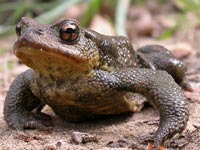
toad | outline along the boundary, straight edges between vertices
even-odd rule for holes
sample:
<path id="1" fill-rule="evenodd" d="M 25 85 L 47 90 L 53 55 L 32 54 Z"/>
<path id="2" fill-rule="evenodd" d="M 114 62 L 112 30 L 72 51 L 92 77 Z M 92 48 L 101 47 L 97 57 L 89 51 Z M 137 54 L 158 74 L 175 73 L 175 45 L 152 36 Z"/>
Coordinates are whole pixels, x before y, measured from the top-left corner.
<path id="1" fill-rule="evenodd" d="M 163 47 L 156 45 L 149 45 L 140 49 L 136 52 L 127 38 L 122 36 L 107 36 L 81 27 L 77 21 L 72 19 L 62 19 L 51 25 L 43 25 L 30 18 L 23 17 L 17 25 L 16 30 L 18 38 L 14 45 L 14 53 L 21 62 L 32 68 L 18 75 L 11 85 L 6 97 L 4 105 L 4 118 L 10 128 L 16 129 L 41 128 L 49 125 L 50 116 L 42 112 L 42 108 L 46 105 L 50 106 L 56 115 L 66 120 L 74 121 L 78 121 L 96 118 L 100 116 L 118 114 L 138 111 L 137 106 L 140 107 L 134 97 L 135 93 L 144 96 L 148 101 L 152 105 L 160 112 L 160 121 L 159 126 L 153 137 L 154 149 L 158 149 L 166 139 L 183 130 L 187 122 L 189 113 L 186 98 L 180 86 L 184 81 L 186 68 L 184 64 L 172 56 L 169 51 Z M 145 52 L 149 49 L 151 53 Z"/>

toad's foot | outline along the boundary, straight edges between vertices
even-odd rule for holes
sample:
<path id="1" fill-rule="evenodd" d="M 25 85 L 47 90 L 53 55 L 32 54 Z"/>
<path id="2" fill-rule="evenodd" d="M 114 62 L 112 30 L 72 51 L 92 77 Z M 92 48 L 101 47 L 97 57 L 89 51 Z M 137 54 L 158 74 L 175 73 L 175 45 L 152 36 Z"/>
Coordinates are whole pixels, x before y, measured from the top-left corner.
<path id="1" fill-rule="evenodd" d="M 46 127 L 52 126 L 51 117 L 47 115 L 42 113 L 38 114 L 30 113 L 24 113 L 24 114 L 19 116 L 19 115 L 16 114 L 15 117 L 13 114 L 11 118 L 9 118 L 8 125 L 13 129 L 19 130 L 28 129 L 38 129 L 45 130 L 48 128 Z"/>
<path id="2" fill-rule="evenodd" d="M 149 143 L 148 146 L 148 150 L 154 150 L 154 145 L 151 143 Z M 166 149 L 162 146 L 159 146 L 158 150 L 164 150 Z M 157 149 L 156 148 L 156 150 L 157 150 Z"/>
<path id="3" fill-rule="evenodd" d="M 29 129 L 33 129 L 37 128 L 41 129 L 45 129 L 46 127 L 51 125 L 51 117 L 43 113 L 41 113 L 41 111 L 45 104 L 42 103 L 37 97 L 33 95 L 30 89 L 30 82 L 33 76 L 33 70 L 29 70 L 21 74 L 14 80 L 6 97 L 4 105 L 4 118 L 7 123 L 11 128 L 21 130 L 29 128 Z"/>

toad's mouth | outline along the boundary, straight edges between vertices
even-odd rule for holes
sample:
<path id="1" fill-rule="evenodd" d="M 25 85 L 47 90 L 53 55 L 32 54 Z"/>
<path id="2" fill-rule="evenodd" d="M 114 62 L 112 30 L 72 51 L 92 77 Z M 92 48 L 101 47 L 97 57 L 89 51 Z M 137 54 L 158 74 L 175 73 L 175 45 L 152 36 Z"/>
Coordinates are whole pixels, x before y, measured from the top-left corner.
<path id="1" fill-rule="evenodd" d="M 71 53 L 68 51 L 63 51 L 56 49 L 48 47 L 48 45 L 41 46 L 41 45 L 33 43 L 27 40 L 19 40 L 19 39 L 15 42 L 14 47 L 14 53 L 20 60 L 21 58 L 17 56 L 20 56 L 20 53 L 23 53 L 28 55 L 36 53 L 40 53 L 43 54 L 43 53 L 47 55 L 57 55 L 61 57 L 59 58 L 65 59 L 69 59 L 75 63 L 80 64 L 78 63 L 83 63 L 88 61 L 86 57 L 80 57 L 80 55 L 75 53 Z M 44 55 L 43 57 L 45 57 Z M 47 53 L 44 53 L 45 52 Z"/>
<path id="2" fill-rule="evenodd" d="M 92 58 L 89 59 L 85 57 L 76 56 L 75 54 L 72 54 L 54 49 L 50 49 L 46 47 L 42 47 L 38 45 L 29 43 L 24 41 L 23 42 L 19 41 L 15 41 L 17 42 L 14 45 L 14 52 L 15 54 L 22 62 L 23 63 L 29 67 L 33 68 L 35 70 L 48 72 L 53 71 L 68 71 L 64 73 L 70 72 L 74 72 L 75 70 L 79 72 L 87 72 L 94 68 L 94 67 L 98 65 L 98 61 L 99 59 L 98 55 L 97 55 L 91 59 Z"/>

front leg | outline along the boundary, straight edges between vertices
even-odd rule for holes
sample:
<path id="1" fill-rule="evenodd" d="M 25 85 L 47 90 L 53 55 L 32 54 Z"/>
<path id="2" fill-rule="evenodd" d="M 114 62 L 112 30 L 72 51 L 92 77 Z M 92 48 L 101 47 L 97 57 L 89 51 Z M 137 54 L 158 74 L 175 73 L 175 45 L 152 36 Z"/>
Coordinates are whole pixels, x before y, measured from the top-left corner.
<path id="1" fill-rule="evenodd" d="M 4 105 L 4 109 L 3 114 L 4 112 L 4 118 L 10 128 L 17 129 L 21 130 L 27 128 L 43 128 L 51 124 L 47 121 L 51 119 L 50 118 L 49 116 L 40 112 L 44 105 L 39 99 L 32 94 L 30 87 L 30 83 L 33 77 L 34 71 L 30 69 L 23 73 L 17 76 L 17 77 L 13 82 L 11 85 L 6 97 Z M 35 113 L 31 112 L 35 109 Z"/>
<path id="2" fill-rule="evenodd" d="M 152 105 L 157 108 L 160 114 L 160 120 L 159 127 L 155 134 L 153 139 L 154 143 L 154 149 L 157 150 L 160 145 L 168 138 L 172 136 L 177 133 L 181 132 L 185 127 L 189 116 L 188 107 L 187 103 L 186 98 L 181 88 L 175 83 L 173 78 L 165 71 L 159 71 L 148 69 L 128 69 L 115 71 L 110 73 L 102 71 L 98 71 L 96 72 L 98 80 L 103 83 L 105 87 L 110 88 L 121 91 L 129 91 L 139 93 L 145 96 Z"/>

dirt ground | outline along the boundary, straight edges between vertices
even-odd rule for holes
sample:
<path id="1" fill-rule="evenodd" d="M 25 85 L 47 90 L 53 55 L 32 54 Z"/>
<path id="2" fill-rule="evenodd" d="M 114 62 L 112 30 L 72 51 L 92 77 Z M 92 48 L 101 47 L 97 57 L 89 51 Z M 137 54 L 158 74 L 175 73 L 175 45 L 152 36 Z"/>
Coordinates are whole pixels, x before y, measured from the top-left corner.
<path id="1" fill-rule="evenodd" d="M 126 150 L 131 149 L 142 150 L 146 149 L 147 145 L 146 138 L 153 133 L 154 133 L 158 126 L 159 118 L 159 114 L 154 108 L 147 104 L 140 113 L 128 114 L 117 116 L 112 116 L 89 122 L 76 123 L 64 122 L 54 115 L 50 108 L 45 108 L 45 112 L 53 116 L 54 127 L 44 130 L 33 130 L 17 131 L 9 129 L 3 118 L 3 105 L 6 93 L 12 80 L 21 72 L 27 69 L 24 65 L 20 64 L 11 52 L 15 37 L 11 37 L 4 39 L 0 39 L 0 47 L 7 50 L 0 54 L 0 133 L 0 150 L 94 150 L 98 149 L 105 150 Z M 195 89 L 200 89 L 200 30 L 199 26 L 196 28 L 192 28 L 184 32 L 179 32 L 169 40 L 159 41 L 152 38 L 140 38 L 136 37 L 136 34 L 144 34 L 149 34 L 149 30 L 138 33 L 132 34 L 130 36 L 133 41 L 134 48 L 147 44 L 161 44 L 172 50 L 173 53 L 187 64 L 188 68 L 187 78 Z M 166 147 L 170 150 L 200 150 L 200 139 L 199 135 L 200 123 L 200 118 L 199 114 L 200 108 L 200 92 L 192 92 L 194 93 L 185 92 L 188 98 L 190 114 L 187 126 L 183 133 L 177 135 L 172 139 L 166 142 Z M 86 136 L 82 142 L 81 139 L 73 139 L 75 132 L 86 133 L 81 136 Z M 151 32 L 152 33 L 154 29 L 150 21 L 149 23 Z M 158 19 L 168 25 L 172 22 L 166 22 L 161 18 Z M 155 28 L 155 32 L 161 28 Z M 142 29 L 147 29 L 147 27 L 142 27 Z M 157 20 L 151 18 L 149 20 Z M 143 21 L 142 24 L 147 25 Z M 134 33 L 131 29 L 130 33 Z"/>

